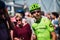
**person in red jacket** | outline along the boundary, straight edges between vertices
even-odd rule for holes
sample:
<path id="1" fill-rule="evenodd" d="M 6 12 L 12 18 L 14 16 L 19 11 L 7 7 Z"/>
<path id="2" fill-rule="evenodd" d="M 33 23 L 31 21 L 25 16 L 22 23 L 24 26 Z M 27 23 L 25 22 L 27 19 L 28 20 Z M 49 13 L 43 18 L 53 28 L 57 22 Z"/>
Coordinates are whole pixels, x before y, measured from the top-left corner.
<path id="1" fill-rule="evenodd" d="M 21 21 L 23 20 L 18 17 L 16 17 L 17 24 L 14 29 L 13 36 L 14 34 L 14 40 L 31 40 L 31 34 L 32 32 L 29 24 L 27 22 L 26 24 Z M 23 24 L 23 25 L 22 26 L 22 24 Z"/>

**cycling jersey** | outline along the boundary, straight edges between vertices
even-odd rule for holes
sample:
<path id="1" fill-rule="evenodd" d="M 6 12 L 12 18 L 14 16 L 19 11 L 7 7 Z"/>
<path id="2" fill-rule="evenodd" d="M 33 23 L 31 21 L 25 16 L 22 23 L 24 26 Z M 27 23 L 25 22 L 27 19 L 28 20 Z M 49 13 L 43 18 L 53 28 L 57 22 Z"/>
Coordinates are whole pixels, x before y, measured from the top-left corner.
<path id="1" fill-rule="evenodd" d="M 50 32 L 54 31 L 53 25 L 52 25 L 50 20 L 44 17 L 43 16 L 40 20 L 40 22 L 38 23 L 34 22 L 36 23 L 32 24 L 32 27 L 37 37 L 37 40 L 51 40 L 50 37 Z"/>

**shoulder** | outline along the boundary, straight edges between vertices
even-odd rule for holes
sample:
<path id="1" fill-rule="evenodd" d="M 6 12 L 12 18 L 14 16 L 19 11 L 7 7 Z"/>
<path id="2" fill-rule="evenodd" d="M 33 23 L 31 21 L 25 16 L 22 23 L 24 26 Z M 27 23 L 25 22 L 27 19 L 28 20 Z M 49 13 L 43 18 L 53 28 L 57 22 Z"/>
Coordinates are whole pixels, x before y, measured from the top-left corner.
<path id="1" fill-rule="evenodd" d="M 50 20 L 46 17 L 42 17 L 43 20 Z"/>
<path id="2" fill-rule="evenodd" d="M 50 20 L 46 17 L 42 17 L 42 20 L 45 21 L 49 22 Z"/>
<path id="3" fill-rule="evenodd" d="M 47 25 L 49 25 L 51 23 L 51 19 L 50 21 L 47 17 L 42 17 L 42 21 Z"/>

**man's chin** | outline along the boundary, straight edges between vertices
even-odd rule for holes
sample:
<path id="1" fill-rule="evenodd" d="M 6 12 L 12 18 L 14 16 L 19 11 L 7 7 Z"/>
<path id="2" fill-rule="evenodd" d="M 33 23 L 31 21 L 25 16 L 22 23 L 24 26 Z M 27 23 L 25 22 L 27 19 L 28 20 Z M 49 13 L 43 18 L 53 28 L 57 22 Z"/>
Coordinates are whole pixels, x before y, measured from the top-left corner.
<path id="1" fill-rule="evenodd" d="M 37 17 L 34 16 L 35 19 L 39 19 L 41 17 L 39 16 L 35 16 Z"/>
<path id="2" fill-rule="evenodd" d="M 41 17 L 36 17 L 36 19 L 39 19 Z"/>

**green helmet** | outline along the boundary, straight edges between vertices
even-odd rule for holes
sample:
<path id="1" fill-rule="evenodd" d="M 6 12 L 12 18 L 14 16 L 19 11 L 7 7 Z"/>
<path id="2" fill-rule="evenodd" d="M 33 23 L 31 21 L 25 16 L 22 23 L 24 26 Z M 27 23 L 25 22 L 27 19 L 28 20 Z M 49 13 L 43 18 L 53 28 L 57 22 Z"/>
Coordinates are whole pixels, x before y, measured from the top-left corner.
<path id="1" fill-rule="evenodd" d="M 35 10 L 40 10 L 41 8 L 38 3 L 35 3 L 31 5 L 29 9 L 30 11 L 31 12 Z"/>

